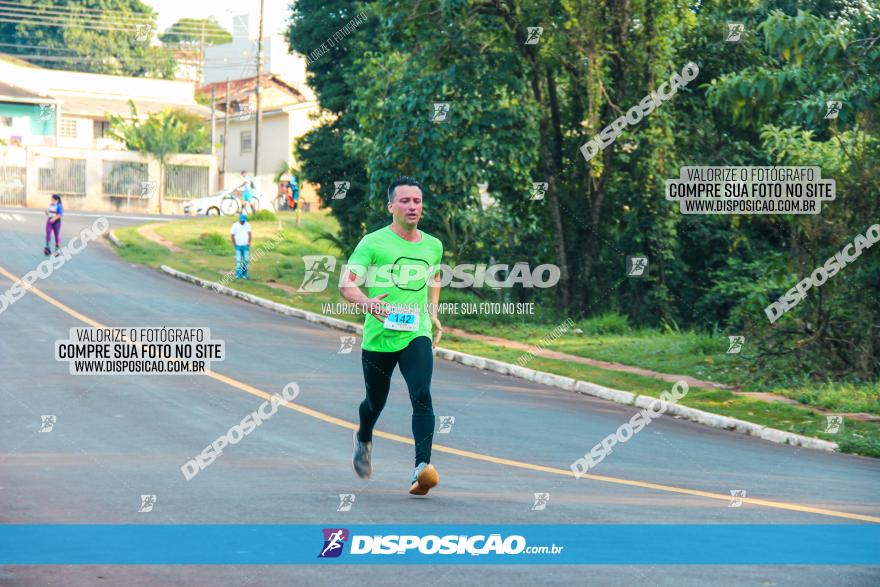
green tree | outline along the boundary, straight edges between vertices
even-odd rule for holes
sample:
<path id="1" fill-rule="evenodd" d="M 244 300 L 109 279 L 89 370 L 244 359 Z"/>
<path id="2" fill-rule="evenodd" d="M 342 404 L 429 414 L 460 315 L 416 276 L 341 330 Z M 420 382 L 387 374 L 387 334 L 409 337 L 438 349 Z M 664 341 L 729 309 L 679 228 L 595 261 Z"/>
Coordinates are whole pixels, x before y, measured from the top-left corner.
<path id="1" fill-rule="evenodd" d="M 537 161 L 538 111 L 528 99 L 529 87 L 523 78 L 520 58 L 502 45 L 486 46 L 493 33 L 490 19 L 472 19 L 469 10 L 447 5 L 441 10 L 448 34 L 424 35 L 418 24 L 427 14 L 403 18 L 398 6 L 390 6 L 376 16 L 394 29 L 372 41 L 374 50 L 358 60 L 356 97 L 350 107 L 358 120 L 358 129 L 346 135 L 346 151 L 365 160 L 369 171 L 369 188 L 379 201 L 368 221 L 372 225 L 387 222 L 385 188 L 395 176 L 408 175 L 419 177 L 425 189 L 425 229 L 438 235 L 451 255 L 461 260 L 488 261 L 492 251 L 486 248 L 481 222 L 485 217 L 477 185 L 485 182 L 501 208 L 526 205 L 531 188 L 531 170 Z M 492 243 L 497 252 L 501 243 Z"/>
<path id="2" fill-rule="evenodd" d="M 147 5 L 139 0 L 22 0 L 17 3 L 15 22 L 0 22 L 0 39 L 4 41 L 3 52 L 21 57 L 38 66 L 49 68 L 118 75 L 172 78 L 176 67 L 173 55 L 165 49 L 150 46 L 156 21 L 156 13 Z"/>
<path id="3" fill-rule="evenodd" d="M 342 249 L 349 249 L 363 233 L 386 221 L 384 185 L 402 172 L 422 178 L 426 189 L 425 228 L 444 239 L 450 260 L 479 262 L 489 258 L 557 263 L 563 274 L 548 312 L 576 316 L 622 310 L 637 325 L 677 324 L 746 333 L 791 364 L 803 364 L 808 376 L 853 374 L 864 378 L 879 371 L 880 266 L 863 259 L 807 303 L 780 328 L 768 329 L 762 308 L 878 217 L 880 201 L 876 105 L 880 100 L 880 38 L 876 6 L 863 0 L 622 0 L 431 0 L 414 4 L 397 1 L 300 0 L 293 9 L 290 46 L 310 59 L 308 76 L 330 121 L 305 136 L 297 148 L 306 178 L 322 183 L 322 195 L 342 226 Z M 772 215 L 686 216 L 664 199 L 664 180 L 677 176 L 683 165 L 817 165 L 837 181 L 838 200 L 823 206 L 821 217 Z M 587 162 L 578 149 L 691 61 L 699 65 L 700 75 Z M 370 16 L 366 23 L 322 55 L 315 50 L 361 11 Z M 624 257 L 639 252 L 650 257 L 650 276 L 637 280 L 624 277 Z M 746 28 L 741 43 L 726 43 L 727 23 L 742 22 Z M 348 199 L 328 199 L 337 180 L 351 180 Z M 495 204 L 485 209 L 476 195 L 476 183 L 486 182 Z M 549 183 L 544 201 L 528 200 L 532 181 Z M 450 104 L 447 121 L 431 122 L 432 103 Z M 844 103 L 838 120 L 823 117 L 829 99 Z M 542 300 L 540 292 L 519 290 L 512 295 Z M 771 379 L 792 370 L 770 368 Z"/>
<path id="4" fill-rule="evenodd" d="M 345 136 L 359 129 L 359 122 L 350 106 L 355 97 L 357 70 L 356 61 L 361 53 L 368 50 L 378 30 L 376 18 L 369 18 L 346 37 L 329 48 L 328 53 L 307 63 L 308 83 L 318 97 L 322 108 L 330 115 L 328 120 L 299 139 L 296 146 L 296 157 L 305 179 L 320 186 L 318 196 L 340 222 L 339 235 L 324 235 L 344 251 L 351 251 L 367 230 L 370 206 L 376 204 L 376 197 L 370 197 L 365 159 L 344 149 Z M 367 9 L 368 2 L 346 0 L 298 0 L 292 7 L 288 39 L 291 49 L 307 56 L 319 49 L 325 41 Z M 349 188 L 344 199 L 334 199 L 335 183 L 341 181 L 349 182 Z"/>
<path id="5" fill-rule="evenodd" d="M 880 10 L 864 5 L 852 11 L 846 2 L 826 7 L 832 17 L 801 10 L 795 14 L 773 11 L 756 27 L 763 40 L 764 61 L 759 64 L 714 79 L 708 93 L 709 102 L 716 110 L 728 113 L 740 128 L 758 134 L 760 143 L 773 165 L 820 166 L 823 178 L 835 179 L 837 199 L 823 204 L 820 216 L 773 218 L 771 237 L 786 254 L 778 263 L 765 262 L 761 277 L 766 286 L 761 302 L 766 306 L 880 218 L 880 140 L 876 107 L 880 100 Z M 799 363 L 807 374 L 817 376 L 876 377 L 880 370 L 880 264 L 877 254 L 863 254 L 771 327 L 765 319 L 755 324 L 763 345 L 763 364 L 788 356 Z M 842 102 L 837 118 L 825 119 L 829 100 Z"/>
<path id="6" fill-rule="evenodd" d="M 176 153 L 204 153 L 210 149 L 210 132 L 207 124 L 198 116 L 190 113 L 168 109 L 158 113 L 151 113 L 144 120 L 139 119 L 134 103 L 130 101 L 131 109 L 131 118 L 126 118 L 116 115 L 109 115 L 111 127 L 110 136 L 124 143 L 127 148 L 153 157 L 159 163 L 160 171 L 158 200 L 160 215 L 162 211 L 162 200 L 164 196 L 164 178 L 168 157 Z"/>
<path id="7" fill-rule="evenodd" d="M 157 38 L 164 44 L 184 44 L 200 46 L 232 43 L 232 35 L 218 24 L 213 16 L 206 19 L 182 18 L 176 22 Z"/>

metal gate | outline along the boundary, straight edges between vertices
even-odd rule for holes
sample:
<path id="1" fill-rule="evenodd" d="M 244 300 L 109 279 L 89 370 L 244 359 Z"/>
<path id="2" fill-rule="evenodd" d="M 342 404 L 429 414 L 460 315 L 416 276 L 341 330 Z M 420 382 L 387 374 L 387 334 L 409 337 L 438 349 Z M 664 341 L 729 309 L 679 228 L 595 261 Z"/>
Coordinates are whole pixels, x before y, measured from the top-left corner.
<path id="1" fill-rule="evenodd" d="M 165 171 L 165 185 L 164 195 L 166 199 L 182 199 L 199 198 L 209 195 L 209 168 L 200 166 L 168 165 Z"/>
<path id="2" fill-rule="evenodd" d="M 9 206 L 26 206 L 26 167 L 8 166 L 4 166 L 0 165 L 0 205 Z"/>
<path id="3" fill-rule="evenodd" d="M 55 158 L 49 157 L 47 163 L 43 163 L 38 169 L 38 186 L 40 191 L 65 195 L 82 196 L 86 195 L 86 159 Z"/>

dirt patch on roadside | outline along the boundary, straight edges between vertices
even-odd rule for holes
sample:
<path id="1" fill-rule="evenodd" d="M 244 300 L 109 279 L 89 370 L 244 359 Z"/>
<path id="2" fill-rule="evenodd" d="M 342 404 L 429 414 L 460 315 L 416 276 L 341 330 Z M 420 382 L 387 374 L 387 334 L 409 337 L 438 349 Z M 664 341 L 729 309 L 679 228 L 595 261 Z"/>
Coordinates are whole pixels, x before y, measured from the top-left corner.
<path id="1" fill-rule="evenodd" d="M 527 352 L 537 356 L 592 366 L 612 371 L 630 373 L 658 379 L 669 382 L 685 381 L 688 385 L 709 389 L 721 389 L 730 391 L 737 395 L 771 403 L 781 403 L 803 407 L 823 415 L 837 414 L 856 420 L 867 421 L 880 421 L 880 416 L 868 413 L 852 413 L 832 412 L 822 408 L 805 404 L 780 394 L 769 392 L 748 392 L 740 391 L 736 386 L 700 380 L 689 376 L 665 374 L 650 370 L 617 363 L 596 360 L 546 349 L 540 349 L 532 345 L 495 337 L 467 332 L 456 328 L 445 328 L 444 331 L 462 338 L 481 341 L 492 345 Z"/>
<path id="2" fill-rule="evenodd" d="M 172 252 L 179 253 L 184 251 L 181 248 L 161 236 L 155 232 L 155 228 L 161 225 L 160 223 L 154 223 L 152 224 L 148 224 L 143 226 L 138 229 L 138 233 L 149 241 L 160 245 L 168 249 Z"/>
<path id="3" fill-rule="evenodd" d="M 299 293 L 295 288 L 284 284 L 279 283 L 274 280 L 267 280 L 266 285 L 275 289 L 278 289 L 290 294 L 295 295 Z"/>
<path id="4" fill-rule="evenodd" d="M 650 370 L 616 363 L 596 360 L 560 352 L 543 349 L 527 344 L 490 336 L 471 333 L 455 328 L 446 328 L 444 331 L 461 337 L 476 340 L 497 346 L 529 352 L 537 356 L 582 364 L 597 367 L 608 370 L 635 374 L 658 379 L 674 383 L 678 381 L 684 381 L 690 386 L 713 389 L 735 390 L 734 386 L 719 383 L 700 380 L 689 376 L 665 374 Z"/>

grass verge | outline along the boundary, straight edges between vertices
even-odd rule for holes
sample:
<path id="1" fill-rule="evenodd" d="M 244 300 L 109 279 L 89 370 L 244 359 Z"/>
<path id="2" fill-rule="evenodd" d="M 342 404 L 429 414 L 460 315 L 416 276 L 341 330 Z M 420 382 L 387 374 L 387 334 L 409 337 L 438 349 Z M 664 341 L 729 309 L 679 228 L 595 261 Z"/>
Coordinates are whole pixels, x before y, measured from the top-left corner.
<path id="1" fill-rule="evenodd" d="M 228 279 L 234 270 L 234 253 L 229 237 L 232 217 L 203 217 L 164 223 L 155 232 L 184 250 L 176 254 L 138 234 L 137 227 L 125 227 L 114 232 L 125 245 L 118 253 L 126 261 L 159 268 L 163 264 L 214 282 L 226 277 L 236 289 L 317 313 L 327 313 L 323 305 L 343 302 L 336 288 L 343 255 L 325 235 L 334 234 L 338 228 L 333 218 L 323 212 L 306 214 L 300 227 L 294 227 L 292 216 L 284 213 L 255 219 L 252 223 L 254 235 L 248 281 Z M 622 315 L 610 314 L 576 322 L 566 333 L 549 341 L 547 337 L 559 323 L 538 321 L 538 317 L 485 315 L 440 316 L 445 325 L 580 356 L 736 385 L 751 390 L 747 354 L 727 354 L 727 335 L 669 330 L 633 329 Z M 840 433 L 825 434 L 826 418 L 802 406 L 766 402 L 724 391 L 692 388 L 682 404 L 792 432 L 838 442 L 842 451 L 880 457 L 880 424 L 847 419 Z M 810 405 L 837 412 L 861 412 L 880 413 L 880 387 L 877 383 L 851 384 L 829 382 L 823 385 L 807 385 L 768 389 Z M 527 364 L 531 368 L 655 397 L 671 386 L 662 380 L 536 356 Z M 328 255 L 339 259 L 324 291 L 303 293 L 296 291 L 305 279 L 303 255 Z M 444 337 L 445 348 L 515 363 L 523 352 L 449 335 Z M 442 301 L 479 303 L 486 300 L 463 290 L 444 291 Z M 340 314 L 335 317 L 357 323 L 364 319 L 356 315 Z"/>

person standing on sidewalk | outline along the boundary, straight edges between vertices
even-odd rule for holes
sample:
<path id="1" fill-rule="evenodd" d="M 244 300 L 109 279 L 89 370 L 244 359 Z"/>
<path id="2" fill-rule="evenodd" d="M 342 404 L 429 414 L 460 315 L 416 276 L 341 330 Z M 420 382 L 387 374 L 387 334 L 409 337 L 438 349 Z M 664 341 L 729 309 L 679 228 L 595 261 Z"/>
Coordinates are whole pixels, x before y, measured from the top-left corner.
<path id="1" fill-rule="evenodd" d="M 236 268 L 236 279 L 248 279 L 248 271 L 249 253 L 252 236 L 251 226 L 247 221 L 247 215 L 242 213 L 239 218 L 238 222 L 232 224 L 231 231 L 231 239 L 235 250 Z"/>

